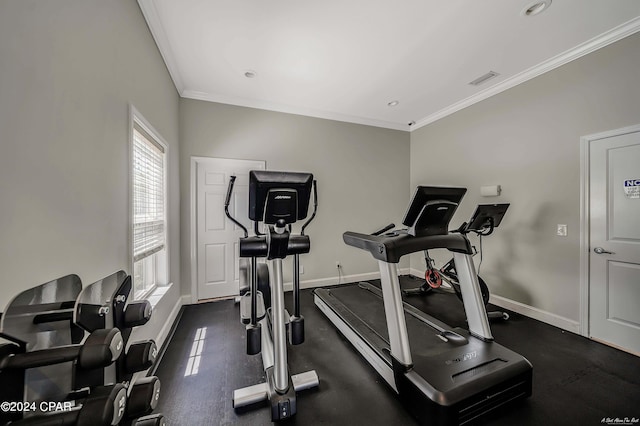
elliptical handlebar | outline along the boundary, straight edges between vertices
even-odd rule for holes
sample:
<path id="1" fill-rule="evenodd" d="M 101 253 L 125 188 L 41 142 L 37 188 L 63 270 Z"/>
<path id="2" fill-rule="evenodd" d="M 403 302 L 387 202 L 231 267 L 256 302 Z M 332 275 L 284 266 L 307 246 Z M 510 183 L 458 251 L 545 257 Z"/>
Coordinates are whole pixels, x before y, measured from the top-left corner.
<path id="1" fill-rule="evenodd" d="M 312 214 L 310 218 L 305 222 L 301 228 L 301 235 L 305 235 L 305 230 L 306 228 L 311 222 L 315 217 L 316 215 L 318 205 L 317 190 L 317 180 L 313 179 L 313 189 L 314 205 L 314 209 Z"/>
<path id="2" fill-rule="evenodd" d="M 244 237 L 247 238 L 248 236 L 248 232 L 247 228 L 234 218 L 230 214 L 228 208 L 233 190 L 234 184 L 237 177 L 232 175 L 230 178 L 224 206 L 225 213 L 228 218 L 234 223 L 242 229 L 244 233 Z"/>
<path id="3" fill-rule="evenodd" d="M 233 188 L 236 178 L 236 176 L 232 175 L 231 177 L 230 175 L 230 179 L 229 183 L 225 200 L 225 207 L 228 207 L 233 190 Z"/>

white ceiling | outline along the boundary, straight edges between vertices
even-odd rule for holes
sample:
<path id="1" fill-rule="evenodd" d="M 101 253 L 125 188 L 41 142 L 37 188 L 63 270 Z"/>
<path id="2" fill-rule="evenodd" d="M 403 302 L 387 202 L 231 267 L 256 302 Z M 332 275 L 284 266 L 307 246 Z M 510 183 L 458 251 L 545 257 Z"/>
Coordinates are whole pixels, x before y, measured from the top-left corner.
<path id="1" fill-rule="evenodd" d="M 142 10 L 179 93 L 183 97 L 404 130 L 418 128 L 640 30 L 640 0 L 554 0 L 546 11 L 536 16 L 524 16 L 522 12 L 536 0 L 323 0 L 138 0 Z M 467 83 L 490 71 L 498 72 L 499 76 L 475 88 Z M 255 71 L 255 78 L 244 77 L 247 70 Z M 394 108 L 386 105 L 393 100 L 400 101 Z"/>

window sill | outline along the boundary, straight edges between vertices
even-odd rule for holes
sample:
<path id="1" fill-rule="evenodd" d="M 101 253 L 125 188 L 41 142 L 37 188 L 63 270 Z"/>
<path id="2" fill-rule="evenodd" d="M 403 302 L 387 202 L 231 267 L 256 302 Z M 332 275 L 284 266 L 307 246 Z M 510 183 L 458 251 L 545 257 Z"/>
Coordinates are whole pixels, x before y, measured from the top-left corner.
<path id="1" fill-rule="evenodd" d="M 153 308 L 161 301 L 164 296 L 171 288 L 173 284 L 171 282 L 170 284 L 156 287 L 152 292 L 142 299 L 148 300 L 151 304 Z"/>

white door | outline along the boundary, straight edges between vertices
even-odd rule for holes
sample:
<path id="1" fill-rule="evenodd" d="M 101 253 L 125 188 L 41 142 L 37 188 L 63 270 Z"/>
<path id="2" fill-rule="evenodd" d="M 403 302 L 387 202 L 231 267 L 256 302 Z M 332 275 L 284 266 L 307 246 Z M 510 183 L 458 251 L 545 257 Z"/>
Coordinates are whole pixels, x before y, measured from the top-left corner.
<path id="1" fill-rule="evenodd" d="M 191 168 L 195 167 L 196 251 L 196 266 L 197 284 L 197 300 L 202 300 L 236 295 L 239 293 L 238 256 L 238 240 L 243 234 L 241 228 L 231 222 L 224 213 L 224 205 L 230 176 L 234 175 L 237 177 L 229 207 L 230 214 L 251 231 L 252 223 L 248 218 L 248 174 L 250 170 L 265 169 L 265 161 L 259 161 L 202 158 L 193 158 Z"/>
<path id="2" fill-rule="evenodd" d="M 590 175 L 589 181 L 590 217 L 589 333 L 591 337 L 635 353 L 640 353 L 640 128 L 625 133 L 589 141 Z"/>

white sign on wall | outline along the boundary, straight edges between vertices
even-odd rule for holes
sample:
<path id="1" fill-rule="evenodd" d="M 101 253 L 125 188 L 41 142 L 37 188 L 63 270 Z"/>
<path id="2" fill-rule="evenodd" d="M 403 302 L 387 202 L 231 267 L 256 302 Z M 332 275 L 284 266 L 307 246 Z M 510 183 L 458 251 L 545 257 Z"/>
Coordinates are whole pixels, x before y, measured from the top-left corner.
<path id="1" fill-rule="evenodd" d="M 640 199 L 640 179 L 628 179 L 624 181 L 624 189 L 626 197 L 632 199 L 630 198 Z"/>

